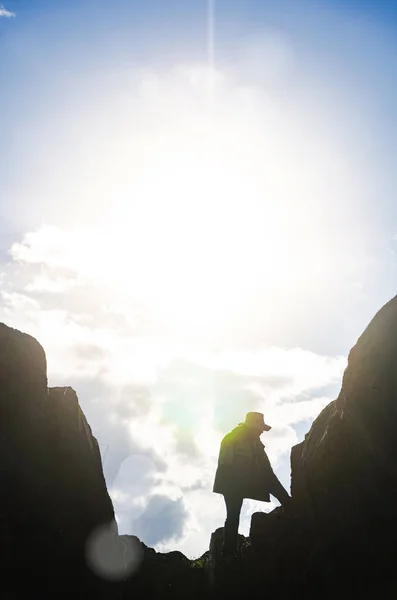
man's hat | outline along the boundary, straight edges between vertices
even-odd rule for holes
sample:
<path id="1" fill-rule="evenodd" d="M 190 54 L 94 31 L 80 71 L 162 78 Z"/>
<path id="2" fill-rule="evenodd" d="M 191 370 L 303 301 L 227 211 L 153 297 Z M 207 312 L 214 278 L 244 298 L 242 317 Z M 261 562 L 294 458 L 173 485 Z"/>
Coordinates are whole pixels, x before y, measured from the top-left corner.
<path id="1" fill-rule="evenodd" d="M 250 427 L 254 427 L 260 429 L 264 431 L 268 431 L 272 428 L 264 422 L 264 416 L 262 413 L 256 412 L 250 412 L 246 414 L 245 424 Z"/>

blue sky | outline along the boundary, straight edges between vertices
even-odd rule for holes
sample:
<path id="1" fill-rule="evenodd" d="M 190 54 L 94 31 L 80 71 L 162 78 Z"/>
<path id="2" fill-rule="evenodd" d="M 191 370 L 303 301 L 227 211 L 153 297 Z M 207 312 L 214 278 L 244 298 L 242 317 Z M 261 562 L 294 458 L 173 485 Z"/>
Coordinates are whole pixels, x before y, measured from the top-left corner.
<path id="1" fill-rule="evenodd" d="M 0 199 L 0 320 L 35 335 L 47 351 L 50 385 L 73 385 L 103 450 L 105 473 L 122 532 L 140 532 L 144 542 L 163 550 L 175 548 L 193 557 L 207 550 L 210 534 L 224 519 L 222 499 L 210 493 L 220 438 L 250 410 L 262 410 L 273 423 L 266 447 L 285 486 L 289 483 L 289 447 L 301 440 L 316 415 L 338 392 L 348 352 L 374 313 L 396 293 L 397 211 L 395 199 L 396 101 L 397 6 L 390 2 L 267 2 L 214 0 L 214 61 L 209 60 L 208 5 L 204 0 L 92 1 L 9 0 L 0 11 Z M 252 509 L 269 510 L 266 505 L 245 504 L 240 531 L 247 532 Z M 164 514 L 175 527 L 164 527 Z"/>

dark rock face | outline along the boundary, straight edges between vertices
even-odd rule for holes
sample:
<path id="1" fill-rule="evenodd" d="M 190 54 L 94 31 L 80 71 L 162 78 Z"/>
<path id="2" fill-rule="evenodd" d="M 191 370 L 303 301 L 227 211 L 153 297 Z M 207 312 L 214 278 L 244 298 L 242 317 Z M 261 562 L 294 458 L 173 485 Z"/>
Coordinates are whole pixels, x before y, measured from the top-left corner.
<path id="1" fill-rule="evenodd" d="M 287 594 L 297 592 L 330 598 L 366 597 L 370 589 L 377 597 L 388 598 L 394 597 L 397 580 L 394 574 L 397 551 L 397 296 L 380 310 L 363 333 L 350 353 L 339 397 L 325 408 L 314 422 L 304 441 L 292 449 L 291 458 L 292 510 L 277 519 L 272 513 L 265 518 L 254 516 L 252 533 L 257 545 L 255 581 L 258 586 L 267 578 L 276 592 Z M 260 577 L 258 569 L 262 563 L 264 577 Z"/>
<path id="2" fill-rule="evenodd" d="M 134 536 L 119 536 L 114 518 L 114 510 L 106 487 L 98 444 L 80 407 L 76 393 L 72 388 L 47 388 L 45 351 L 34 338 L 0 323 L 0 550 L 2 558 L 0 569 L 0 598 L 6 600 L 69 598 L 91 600 L 119 600 L 132 597 L 143 597 L 147 600 L 161 598 L 202 598 L 207 596 L 208 585 L 206 558 L 192 562 L 179 552 L 159 553 L 143 544 Z"/>
<path id="3" fill-rule="evenodd" d="M 355 580 L 355 584 L 385 581 L 392 576 L 397 547 L 396 539 L 397 525 L 397 298 L 394 298 L 378 312 L 350 352 L 340 394 L 317 418 L 304 442 L 292 451 L 292 495 L 299 511 L 316 524 L 329 554 L 334 550 L 337 555 L 333 558 L 334 568 Z"/>
<path id="4" fill-rule="evenodd" d="M 120 536 L 127 544 L 127 560 L 133 566 L 130 570 L 131 574 L 124 583 L 123 590 L 123 598 L 144 598 L 148 600 L 162 600 L 166 599 L 181 600 L 188 598 L 192 600 L 208 598 L 210 593 L 208 570 L 208 552 L 196 561 L 191 561 L 179 551 L 173 551 L 166 553 L 158 552 L 142 543 L 134 536 Z M 134 565 L 137 550 L 140 554 L 140 561 Z"/>
<path id="5" fill-rule="evenodd" d="M 49 403 L 49 413 L 51 414 L 52 448 L 56 462 L 60 468 L 55 468 L 53 482 L 57 508 L 57 524 L 68 538 L 79 544 L 83 544 L 94 529 L 113 521 L 114 517 L 113 505 L 108 494 L 102 468 L 101 457 L 97 441 L 93 434 L 79 405 L 76 393 L 72 388 L 50 388 L 48 397 Z"/>
<path id="6" fill-rule="evenodd" d="M 37 341 L 32 337 L 0 324 L 0 471 L 1 475 L 0 498 L 1 535 L 0 542 L 2 561 L 1 567 L 2 597 L 16 598 L 33 597 L 58 597 L 69 589 L 78 598 L 77 590 L 86 593 L 98 586 L 100 581 L 87 566 L 87 539 L 105 527 L 116 536 L 113 508 L 105 484 L 98 445 L 82 412 L 75 393 L 71 388 L 47 388 L 45 353 Z"/>
<path id="7" fill-rule="evenodd" d="M 348 517 L 361 528 L 364 507 L 366 513 L 377 512 L 382 504 L 395 504 L 397 476 L 396 460 L 397 440 L 397 298 L 390 302 L 376 315 L 349 354 L 348 366 L 344 374 L 342 388 L 338 398 L 325 409 L 316 420 L 303 443 L 294 448 L 292 455 L 292 492 L 297 502 L 304 502 L 320 518 L 328 514 L 331 502 L 335 513 L 333 527 L 342 522 Z"/>

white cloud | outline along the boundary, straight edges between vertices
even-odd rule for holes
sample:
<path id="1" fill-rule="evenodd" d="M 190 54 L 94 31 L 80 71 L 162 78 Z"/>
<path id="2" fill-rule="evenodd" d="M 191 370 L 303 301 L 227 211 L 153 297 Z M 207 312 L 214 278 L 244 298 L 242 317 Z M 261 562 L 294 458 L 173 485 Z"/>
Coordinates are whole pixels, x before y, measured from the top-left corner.
<path id="1" fill-rule="evenodd" d="M 314 390 L 337 382 L 346 360 L 342 358 L 321 356 L 299 348 L 287 349 L 272 347 L 214 350 L 210 347 L 181 344 L 159 332 L 137 336 L 133 332 L 115 327 L 104 327 L 101 313 L 86 324 L 79 309 L 45 309 L 46 297 L 53 294 L 52 281 L 56 282 L 57 270 L 71 267 L 64 259 L 55 258 L 51 249 L 31 255 L 18 252 L 14 245 L 14 258 L 20 264 L 10 289 L 17 290 L 20 281 L 20 291 L 2 291 L 3 304 L 0 310 L 7 322 L 35 335 L 47 350 L 50 384 L 77 382 L 83 378 L 107 387 L 108 391 L 101 410 L 98 406 L 91 421 L 94 431 L 99 427 L 97 419 L 101 411 L 115 433 L 98 441 L 111 447 L 109 458 L 117 445 L 116 440 L 124 430 L 140 454 L 127 453 L 112 484 L 111 491 L 122 532 L 133 533 L 132 518 L 143 514 L 150 494 L 158 493 L 174 499 L 183 489 L 187 502 L 198 496 L 217 506 L 217 519 L 222 523 L 222 506 L 213 498 L 209 500 L 220 440 L 226 430 L 244 418 L 245 412 L 253 407 L 263 410 L 274 427 L 266 439 L 269 455 L 277 468 L 288 455 L 291 446 L 298 441 L 293 424 L 315 417 L 328 400 L 323 398 L 309 399 Z M 191 519 L 186 520 L 180 544 L 193 553 L 209 536 L 215 517 L 204 524 L 193 507 Z M 28 275 L 35 267 L 36 259 L 46 271 L 45 285 L 32 285 Z M 148 388 L 145 410 L 142 394 L 136 395 L 133 389 L 121 395 L 122 386 L 144 384 Z M 142 479 L 135 463 L 135 455 L 150 466 L 151 476 Z M 155 453 L 166 462 L 166 470 L 153 467 L 153 458 L 147 454 L 153 447 L 155 439 Z M 223 432 L 214 427 L 214 409 L 226 418 Z M 63 289 L 63 296 L 68 297 L 76 293 L 76 287 L 67 285 Z M 130 487 L 140 480 L 146 484 L 140 491 Z M 249 526 L 247 515 L 242 521 L 244 532 Z M 202 524 L 195 529 L 192 525 L 195 519 Z M 3 285 L 11 282 L 9 271 Z M 84 395 L 79 395 L 84 409 Z"/>
<path id="2" fill-rule="evenodd" d="M 338 286 L 347 272 L 358 276 L 361 268 L 357 253 L 339 247 L 328 223 L 338 218 L 339 204 L 344 206 L 340 236 L 347 227 L 349 243 L 363 244 L 363 233 L 357 240 L 351 229 L 355 199 L 364 197 L 367 189 L 362 173 L 354 173 L 348 157 L 357 152 L 343 136 L 335 104 L 326 125 L 314 107 L 305 105 L 298 86 L 301 63 L 293 57 L 290 41 L 269 31 L 261 35 L 260 52 L 249 50 L 245 62 L 252 65 L 252 56 L 260 56 L 261 65 L 274 65 L 273 73 L 288 72 L 279 84 L 284 92 L 273 96 L 274 75 L 267 73 L 266 83 L 244 80 L 245 68 L 240 64 L 241 72 L 231 68 L 216 72 L 212 122 L 209 116 L 207 87 L 210 72 L 201 64 L 179 66 L 162 70 L 119 70 L 96 77 L 92 73 L 83 75 L 89 89 L 99 100 L 95 105 L 82 94 L 82 86 L 67 88 L 72 100 L 63 111 L 67 119 L 41 132 L 41 165 L 28 164 L 23 183 L 30 192 L 25 205 L 33 206 L 52 223 L 64 223 L 62 227 L 47 226 L 29 234 L 12 249 L 15 260 L 40 264 L 43 258 L 50 267 L 67 268 L 106 287 L 117 286 L 145 303 L 146 311 L 178 328 L 180 335 L 209 336 L 219 340 L 230 334 L 231 322 L 245 336 L 297 328 L 296 310 L 313 314 L 312 309 L 328 302 L 321 289 L 330 285 Z M 295 296 L 294 310 L 288 311 L 285 303 Z M 256 328 L 247 314 L 257 315 Z M 36 177 L 45 167 L 46 179 Z M 82 225 L 77 231 L 70 219 Z M 73 178 L 67 176 L 73 166 Z"/>
<path id="3" fill-rule="evenodd" d="M 45 227 L 39 231 L 25 235 L 23 241 L 14 244 L 11 251 L 12 261 L 6 268 L 1 283 L 0 319 L 36 336 L 46 350 L 50 385 L 70 384 L 75 386 L 93 429 L 102 447 L 106 446 L 105 467 L 121 533 L 135 533 L 137 526 L 158 549 L 178 548 L 191 556 L 200 554 L 207 549 L 211 531 L 224 522 L 223 500 L 211 492 L 220 440 L 227 430 L 241 421 L 248 410 L 263 410 L 273 427 L 264 441 L 276 470 L 287 470 L 289 450 L 298 440 L 294 424 L 314 418 L 329 400 L 315 394 L 318 389 L 338 384 L 346 360 L 342 357 L 323 356 L 301 348 L 284 348 L 273 346 L 235 347 L 232 340 L 226 347 L 215 349 L 212 343 L 189 343 L 156 324 L 136 330 L 137 323 L 127 320 L 131 305 L 129 292 L 121 286 L 109 289 L 109 280 L 104 283 L 90 267 L 90 261 L 79 260 L 83 239 L 64 230 Z M 177 524 L 175 540 L 170 531 L 152 531 L 154 504 L 149 502 L 152 497 L 162 497 L 161 502 Z M 241 531 L 248 533 L 250 512 L 259 507 L 247 502 L 241 518 Z M 117 312 L 122 321 L 109 321 L 109 306 L 117 306 Z M 261 504 L 260 510 L 269 510 L 270 505 Z"/>
<path id="4" fill-rule="evenodd" d="M 300 394 L 329 384 L 334 381 L 339 380 L 346 365 L 346 358 L 322 356 L 310 351 L 299 348 L 287 349 L 269 346 L 253 351 L 237 351 L 233 349 L 220 353 L 212 359 L 212 367 L 223 370 L 231 371 L 241 376 L 255 378 L 262 378 L 264 382 L 250 385 L 250 389 L 272 396 L 274 393 L 279 396 L 281 392 L 284 397 L 291 395 L 296 397 Z M 275 386 L 277 380 L 281 383 Z"/>
<path id="5" fill-rule="evenodd" d="M 298 440 L 296 425 L 313 419 L 332 396 L 332 388 L 338 386 L 347 359 L 288 344 L 287 334 L 297 323 L 297 306 L 313 329 L 311 297 L 329 287 L 343 279 L 338 263 L 341 254 L 328 223 L 336 198 L 356 197 L 362 187 L 343 166 L 343 149 L 350 145 L 335 141 L 329 126 L 322 139 L 316 139 L 316 111 L 294 112 L 282 93 L 275 100 L 268 89 L 240 83 L 235 72 L 216 72 L 213 108 L 215 131 L 209 128 L 207 87 L 209 70 L 197 65 L 157 72 L 115 73 L 113 84 L 95 95 L 104 102 L 86 108 L 79 88 L 79 109 L 75 115 L 71 109 L 55 131 L 43 131 L 41 159 L 49 176 L 38 181 L 27 171 L 24 184 L 30 191 L 29 203 L 39 214 L 40 198 L 48 198 L 47 223 L 14 242 L 1 282 L 0 319 L 36 336 L 47 352 L 50 385 L 73 384 L 103 451 L 105 469 L 121 532 L 134 533 L 134 520 L 160 549 L 178 548 L 192 556 L 207 550 L 211 531 L 224 523 L 223 499 L 211 492 L 220 440 L 250 410 L 262 410 L 273 428 L 264 441 L 274 466 L 284 475 L 288 470 L 288 452 Z M 274 61 L 263 74 L 267 84 L 280 90 L 296 73 L 297 65 L 293 51 L 283 39 L 273 36 L 260 50 Z M 150 530 L 157 508 L 164 506 L 178 523 L 178 542 L 170 541 L 171 530 L 158 537 Z M 251 510 L 273 506 L 245 502 L 241 528 L 247 533 Z M 343 256 L 343 270 L 354 272 L 357 265 Z M 90 80 L 90 95 L 104 83 Z M 80 227 L 67 222 L 71 214 Z M 73 161 L 73 185 L 69 175 Z M 343 214 L 349 224 L 349 209 Z"/>
<path id="6" fill-rule="evenodd" d="M 2 5 L 0 5 L 0 17 L 10 18 L 16 16 L 16 14 L 8 10 Z"/>
<path id="7" fill-rule="evenodd" d="M 31 292 L 46 292 L 56 294 L 61 294 L 70 291 L 76 284 L 76 280 L 71 278 L 61 277 L 52 278 L 44 274 L 40 274 L 32 280 L 32 282 L 27 284 L 26 291 Z"/>
<path id="8" fill-rule="evenodd" d="M 185 525 L 189 518 L 189 513 L 182 498 L 173 499 L 164 495 L 156 494 L 149 497 L 144 512 L 132 522 L 132 526 L 138 537 L 145 543 L 150 546 L 156 546 L 161 548 L 162 544 L 173 542 L 174 544 L 182 538 L 184 533 Z"/>
<path id="9" fill-rule="evenodd" d="M 271 417 L 277 423 L 285 425 L 293 425 L 303 421 L 308 421 L 313 419 L 318 416 L 322 409 L 335 399 L 334 398 L 328 397 L 318 397 L 314 396 L 308 400 L 302 400 L 298 402 L 284 402 L 273 409 Z"/>

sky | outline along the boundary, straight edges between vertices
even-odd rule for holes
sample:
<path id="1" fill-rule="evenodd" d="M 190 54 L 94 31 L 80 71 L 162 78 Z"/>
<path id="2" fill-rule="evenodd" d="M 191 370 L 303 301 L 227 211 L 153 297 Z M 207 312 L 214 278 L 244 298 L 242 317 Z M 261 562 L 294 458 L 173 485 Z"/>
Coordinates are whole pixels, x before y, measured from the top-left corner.
<path id="1" fill-rule="evenodd" d="M 208 549 L 211 532 L 223 525 L 225 514 L 222 496 L 211 493 L 220 441 L 250 410 L 261 410 L 273 429 L 261 437 L 277 474 L 289 490 L 291 446 L 301 441 L 321 409 L 338 395 L 349 350 L 377 310 L 395 294 L 397 237 L 396 169 L 397 132 L 396 103 L 397 4 L 389 1 L 177 0 L 85 0 L 8 0 L 0 9 L 0 321 L 34 335 L 47 351 L 49 386 L 72 385 L 100 445 L 106 480 L 115 508 L 120 533 L 131 533 L 159 551 L 175 549 L 195 558 Z M 239 532 L 247 534 L 254 510 L 269 511 L 277 504 L 244 501 Z"/>

